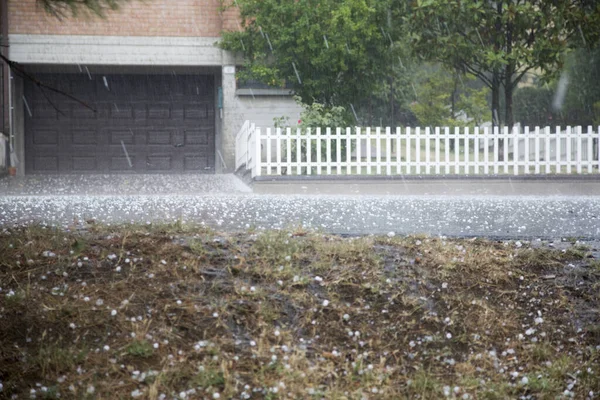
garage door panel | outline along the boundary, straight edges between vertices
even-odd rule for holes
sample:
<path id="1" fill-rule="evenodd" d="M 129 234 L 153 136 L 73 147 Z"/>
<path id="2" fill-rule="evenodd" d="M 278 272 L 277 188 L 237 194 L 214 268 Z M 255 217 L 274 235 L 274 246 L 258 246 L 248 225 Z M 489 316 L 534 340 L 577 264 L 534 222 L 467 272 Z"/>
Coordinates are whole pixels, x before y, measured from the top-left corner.
<path id="1" fill-rule="evenodd" d="M 209 145 L 209 131 L 206 129 L 185 129 L 185 145 Z"/>
<path id="2" fill-rule="evenodd" d="M 134 108 L 132 104 L 128 103 L 119 102 L 118 104 L 116 101 L 110 109 L 110 118 L 115 119 L 121 119 L 130 120 L 134 118 Z"/>
<path id="3" fill-rule="evenodd" d="M 37 119 L 50 120 L 58 120 L 58 112 L 51 104 L 47 103 L 42 103 L 36 102 L 30 105 L 29 103 L 25 106 L 29 105 L 29 110 L 33 113 L 29 117 Z M 27 114 L 29 112 L 26 110 Z"/>
<path id="4" fill-rule="evenodd" d="M 160 103 L 154 103 L 148 104 L 147 109 L 147 115 L 146 113 L 148 119 L 169 119 L 171 116 L 171 104 L 166 102 Z"/>
<path id="5" fill-rule="evenodd" d="M 171 171 L 173 162 L 172 155 L 163 154 L 163 155 L 156 154 L 154 155 L 148 155 L 146 159 L 147 161 L 147 170 L 150 171 L 165 171 L 163 172 Z"/>
<path id="6" fill-rule="evenodd" d="M 57 130 L 49 129 L 38 129 L 33 132 L 33 144 L 40 146 L 46 146 L 50 145 L 55 146 L 59 144 L 59 136 Z"/>
<path id="7" fill-rule="evenodd" d="M 74 147 L 81 146 L 98 145 L 98 135 L 96 130 L 92 128 L 87 129 L 72 129 L 70 136 L 69 134 L 70 144 Z"/>
<path id="8" fill-rule="evenodd" d="M 53 97 L 53 103 L 66 115 L 60 115 L 31 83 L 26 83 L 26 95 L 33 105 L 31 118 L 26 113 L 26 172 L 31 173 L 158 173 L 166 172 L 214 173 L 214 139 L 215 131 L 214 108 L 214 80 L 212 76 L 166 75 L 106 75 L 106 86 L 102 75 L 93 75 L 91 82 L 86 73 L 81 75 L 57 74 L 39 77 L 45 82 L 57 82 L 83 101 L 95 108 L 96 113 L 76 102 L 63 96 Z"/>
<path id="9" fill-rule="evenodd" d="M 71 168 L 73 172 L 81 172 L 79 173 L 88 172 L 92 172 L 98 169 L 97 161 L 96 163 L 97 157 L 94 155 L 90 155 L 88 156 L 72 156 L 71 161 L 72 163 Z"/>
<path id="10" fill-rule="evenodd" d="M 54 172 L 58 172 L 58 156 L 44 155 L 35 155 L 33 158 L 33 163 L 34 169 L 38 170 Z"/>

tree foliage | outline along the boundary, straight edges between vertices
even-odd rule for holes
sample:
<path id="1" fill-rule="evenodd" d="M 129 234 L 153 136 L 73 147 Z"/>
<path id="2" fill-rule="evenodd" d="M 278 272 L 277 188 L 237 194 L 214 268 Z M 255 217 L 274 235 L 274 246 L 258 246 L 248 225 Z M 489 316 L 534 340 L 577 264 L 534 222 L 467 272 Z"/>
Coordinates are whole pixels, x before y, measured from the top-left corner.
<path id="1" fill-rule="evenodd" d="M 592 0 L 501 0 L 497 1 L 483 0 L 468 1 L 454 0 L 414 0 L 407 5 L 405 21 L 410 25 L 409 36 L 415 51 L 426 59 L 438 61 L 449 67 L 472 73 L 492 89 L 492 108 L 498 110 L 500 105 L 500 89 L 503 85 L 505 96 L 505 124 L 513 124 L 512 105 L 512 93 L 526 72 L 533 70 L 540 71 L 550 77 L 562 68 L 564 51 L 571 45 L 591 45 L 599 40 L 597 25 L 600 20 L 600 3 Z"/>
<path id="2" fill-rule="evenodd" d="M 549 125 L 600 125 L 600 48 L 590 50 L 581 48 L 566 55 L 565 67 L 561 75 L 568 80 L 564 99 L 556 108 L 553 103 L 559 82 L 558 78 L 547 82 L 541 81 L 534 86 L 520 88 L 515 93 L 515 119 L 524 125 L 542 126 Z"/>
<path id="3" fill-rule="evenodd" d="M 451 72 L 446 69 L 434 66 L 434 68 L 424 69 L 420 75 L 417 87 L 417 99 L 409 105 L 421 126 L 440 127 L 447 126 L 449 127 L 471 125 L 475 126 L 491 119 L 487 99 L 488 89 L 473 87 L 472 82 L 475 78 L 471 76 L 462 76 L 458 71 Z"/>
<path id="4" fill-rule="evenodd" d="M 222 47 L 229 50 L 243 52 L 247 61 L 238 79 L 256 79 L 279 86 L 285 81 L 294 83 L 294 90 L 305 103 L 319 102 L 328 107 L 335 105 L 344 106 L 347 110 L 377 90 L 378 85 L 391 74 L 395 59 L 402 53 L 396 39 L 399 27 L 393 9 L 389 7 L 391 0 L 301 0 L 291 1 L 269 0 L 236 0 L 242 19 L 242 32 L 224 32 Z"/>
<path id="5" fill-rule="evenodd" d="M 75 17 L 83 12 L 90 12 L 99 16 L 103 16 L 107 10 L 114 10 L 118 9 L 120 5 L 129 0 L 36 0 L 46 12 L 58 18 L 66 17 L 70 15 Z"/>

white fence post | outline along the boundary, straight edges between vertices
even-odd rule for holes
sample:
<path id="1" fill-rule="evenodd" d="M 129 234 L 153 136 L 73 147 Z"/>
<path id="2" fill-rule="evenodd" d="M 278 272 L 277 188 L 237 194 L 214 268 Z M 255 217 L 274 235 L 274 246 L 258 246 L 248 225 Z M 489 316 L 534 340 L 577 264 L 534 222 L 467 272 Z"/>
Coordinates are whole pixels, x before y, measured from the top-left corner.
<path id="1" fill-rule="evenodd" d="M 577 129 L 576 140 L 577 147 L 576 164 L 576 170 L 578 174 L 582 174 L 582 128 L 583 127 L 579 126 L 575 129 Z"/>
<path id="2" fill-rule="evenodd" d="M 386 127 L 385 137 L 386 139 L 386 175 L 391 175 L 391 167 L 392 163 L 391 150 L 391 131 L 390 127 Z"/>
<path id="3" fill-rule="evenodd" d="M 351 128 L 347 126 L 346 131 L 346 175 L 350 175 L 352 172 L 352 168 L 351 147 Z"/>
<path id="4" fill-rule="evenodd" d="M 302 173 L 302 146 L 301 133 L 301 129 L 297 127 L 296 134 L 296 149 L 297 175 L 301 175 Z"/>
<path id="5" fill-rule="evenodd" d="M 286 133 L 286 159 L 287 163 L 286 164 L 286 173 L 287 175 L 291 175 L 293 174 L 292 169 L 292 139 L 291 128 L 287 126 Z"/>
<path id="6" fill-rule="evenodd" d="M 326 131 L 326 173 L 327 175 L 331 175 L 332 168 L 331 163 L 332 165 L 332 153 L 331 155 L 332 149 L 331 144 L 332 140 L 331 133 L 331 128 L 327 126 Z"/>
<path id="7" fill-rule="evenodd" d="M 402 168 L 401 163 L 402 157 L 401 136 L 401 128 L 397 126 L 396 131 L 396 172 L 398 175 L 402 175 Z"/>
<path id="8" fill-rule="evenodd" d="M 341 175 L 342 162 L 341 157 L 341 129 L 340 127 L 336 127 L 336 171 L 337 175 Z"/>
<path id="9" fill-rule="evenodd" d="M 412 170 L 411 149 L 410 138 L 411 140 L 411 127 L 406 127 L 405 130 L 406 139 L 405 143 L 406 149 L 406 173 L 407 175 L 411 174 Z"/>
<path id="10" fill-rule="evenodd" d="M 525 140 L 524 145 L 524 174 L 527 174 L 526 175 L 530 173 L 530 143 L 529 128 L 527 125 L 524 129 Z"/>
<path id="11" fill-rule="evenodd" d="M 434 133 L 435 137 L 435 172 L 436 174 L 440 174 L 440 129 L 439 127 L 435 127 Z"/>
<path id="12" fill-rule="evenodd" d="M 253 177 L 257 176 L 261 176 L 261 167 L 262 169 L 261 162 L 261 137 L 260 132 L 261 132 L 260 128 L 256 128 L 254 132 L 254 161 L 253 159 L 254 165 L 254 171 L 252 174 Z"/>
<path id="13" fill-rule="evenodd" d="M 593 130 L 592 126 L 588 126 L 587 131 L 587 163 L 587 173 L 592 173 L 593 157 Z"/>
<path id="14" fill-rule="evenodd" d="M 381 175 L 381 128 L 377 126 L 376 131 L 376 171 L 377 175 Z"/>
<path id="15" fill-rule="evenodd" d="M 321 140 L 321 128 L 317 126 L 316 131 L 316 153 L 317 161 L 316 159 L 317 166 L 316 171 L 317 175 L 321 175 L 322 169 L 322 161 Z"/>

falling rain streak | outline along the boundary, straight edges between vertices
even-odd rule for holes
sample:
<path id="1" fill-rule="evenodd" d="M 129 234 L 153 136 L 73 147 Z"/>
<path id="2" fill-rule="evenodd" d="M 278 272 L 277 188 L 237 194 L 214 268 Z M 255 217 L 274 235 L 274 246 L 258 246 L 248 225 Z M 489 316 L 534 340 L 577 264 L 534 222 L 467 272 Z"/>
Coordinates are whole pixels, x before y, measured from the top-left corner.
<path id="1" fill-rule="evenodd" d="M 108 91 L 110 91 L 110 89 L 107 78 L 105 77 L 107 76 L 103 76 L 103 81 L 105 86 Z"/>
<path id="2" fill-rule="evenodd" d="M 267 33 L 265 33 L 265 36 L 268 43 L 269 47 L 271 51 L 272 52 L 273 52 L 273 48 L 271 42 Z"/>
<path id="3" fill-rule="evenodd" d="M 132 168 L 132 164 L 128 153 L 125 145 L 123 140 L 121 140 L 121 144 L 126 157 L 130 168 Z"/>
<path id="4" fill-rule="evenodd" d="M 87 66 L 85 66 L 85 69 L 90 80 L 92 80 L 92 77 L 89 70 Z"/>
<path id="5" fill-rule="evenodd" d="M 32 112 L 26 99 L 25 96 L 22 96 L 22 99 L 27 110 L 30 117 L 32 117 Z"/>
<path id="6" fill-rule="evenodd" d="M 354 116 L 357 123 L 359 123 L 358 117 L 356 113 L 355 109 L 352 103 L 350 105 Z"/>
<path id="7" fill-rule="evenodd" d="M 300 84 L 302 84 L 302 82 L 299 74 L 294 62 L 292 62 L 292 65 L 296 76 L 299 83 Z"/>
<path id="8" fill-rule="evenodd" d="M 326 35 L 323 35 L 325 45 L 328 50 L 329 48 L 329 47 Z"/>
<path id="9" fill-rule="evenodd" d="M 569 77 L 567 73 L 563 72 L 560 77 L 553 101 L 552 105 L 555 111 L 560 111 L 563 106 L 566 94 L 569 83 Z"/>

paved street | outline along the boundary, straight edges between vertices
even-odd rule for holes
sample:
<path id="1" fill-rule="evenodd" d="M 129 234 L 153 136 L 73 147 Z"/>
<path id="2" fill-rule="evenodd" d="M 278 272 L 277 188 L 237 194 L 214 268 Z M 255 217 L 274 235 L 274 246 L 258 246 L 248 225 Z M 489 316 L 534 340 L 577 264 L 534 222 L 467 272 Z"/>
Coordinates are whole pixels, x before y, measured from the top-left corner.
<path id="1" fill-rule="evenodd" d="M 104 191 L 97 185 L 81 185 L 77 191 L 63 178 L 64 190 L 53 179 L 48 180 L 56 187 L 44 187 L 44 179 L 21 184 L 0 182 L 4 195 L 0 197 L 0 225 L 5 226 L 39 223 L 66 226 L 92 219 L 104 223 L 137 223 L 182 221 L 199 223 L 222 230 L 235 230 L 281 228 L 300 226 L 343 234 L 358 234 L 381 233 L 411 234 L 424 233 L 435 235 L 492 237 L 497 238 L 544 238 L 579 237 L 590 239 L 600 239 L 600 196 L 565 195 L 543 196 L 528 195 L 514 196 L 462 194 L 458 195 L 358 195 L 262 194 L 250 193 L 248 188 L 234 177 L 229 175 L 219 178 L 177 178 L 177 184 L 170 188 L 167 179 L 153 178 L 162 185 L 159 193 L 150 193 L 142 188 L 152 183 L 138 177 L 127 177 L 132 183 L 126 184 L 118 178 L 120 191 L 112 190 L 109 181 Z"/>

